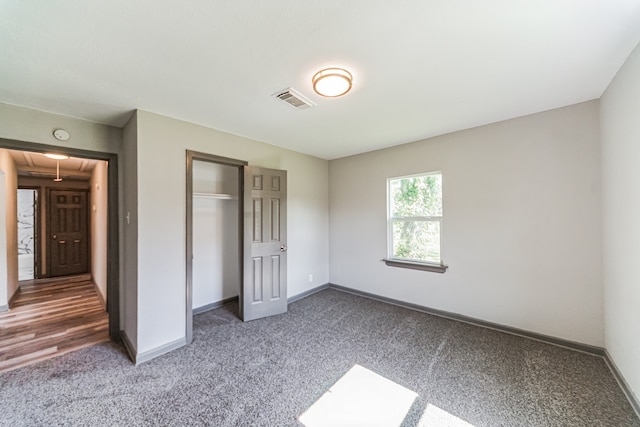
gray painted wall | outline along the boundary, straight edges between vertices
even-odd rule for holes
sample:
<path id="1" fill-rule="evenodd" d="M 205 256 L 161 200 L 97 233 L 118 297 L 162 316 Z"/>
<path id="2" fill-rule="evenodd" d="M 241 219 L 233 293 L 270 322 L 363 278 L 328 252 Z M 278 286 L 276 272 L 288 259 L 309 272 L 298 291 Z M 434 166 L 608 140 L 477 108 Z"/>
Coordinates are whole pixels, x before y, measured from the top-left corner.
<path id="1" fill-rule="evenodd" d="M 600 110 L 601 118 L 603 202 L 604 286 L 605 325 L 606 348 L 638 399 L 640 392 L 640 264 L 637 259 L 640 252 L 640 144 L 640 44 L 631 54 L 601 98 Z"/>
<path id="2" fill-rule="evenodd" d="M 598 102 L 593 101 L 568 107 L 510 120 L 382 150 L 330 161 L 330 282 L 386 297 L 577 342 L 599 346 L 604 344 L 602 295 L 600 163 Z M 389 267 L 380 261 L 386 254 L 386 178 L 441 170 L 443 174 L 443 232 L 442 256 L 449 269 L 443 274 Z"/>
<path id="3" fill-rule="evenodd" d="M 138 195 L 137 162 L 137 139 L 138 135 L 137 114 L 135 112 L 123 130 L 123 137 L 121 174 L 122 178 L 121 185 L 123 202 L 120 206 L 121 229 L 120 252 L 121 268 L 122 328 L 133 353 L 137 353 L 138 329 L 138 291 L 137 287 L 138 279 L 137 273 L 138 247 L 138 216 L 137 199 Z"/>
<path id="4" fill-rule="evenodd" d="M 293 296 L 328 282 L 329 276 L 328 243 L 328 161 L 197 125 L 139 110 L 137 114 L 137 221 L 138 226 L 137 315 L 137 352 L 145 354 L 172 343 L 179 343 L 185 338 L 186 284 L 186 149 L 250 162 L 249 165 L 288 170 L 288 296 Z M 313 275 L 313 281 L 308 280 L 309 273 Z"/>
<path id="5" fill-rule="evenodd" d="M 74 118 L 16 106 L 0 103 L 0 138 L 10 139 L 66 147 L 113 153 L 119 153 L 122 137 L 122 129 Z M 72 137 L 67 141 L 58 141 L 52 136 L 53 129 L 62 128 L 68 131 Z"/>

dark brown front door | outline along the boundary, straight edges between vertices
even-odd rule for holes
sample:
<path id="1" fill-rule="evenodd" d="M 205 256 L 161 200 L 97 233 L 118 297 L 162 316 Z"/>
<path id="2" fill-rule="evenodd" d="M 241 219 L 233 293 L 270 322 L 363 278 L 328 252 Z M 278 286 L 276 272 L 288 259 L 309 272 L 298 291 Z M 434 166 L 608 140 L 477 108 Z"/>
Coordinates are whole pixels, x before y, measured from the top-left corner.
<path id="1" fill-rule="evenodd" d="M 58 190 L 50 190 L 50 225 L 49 230 L 50 266 L 49 270 L 51 277 L 87 273 L 88 265 L 87 192 L 82 191 Z"/>

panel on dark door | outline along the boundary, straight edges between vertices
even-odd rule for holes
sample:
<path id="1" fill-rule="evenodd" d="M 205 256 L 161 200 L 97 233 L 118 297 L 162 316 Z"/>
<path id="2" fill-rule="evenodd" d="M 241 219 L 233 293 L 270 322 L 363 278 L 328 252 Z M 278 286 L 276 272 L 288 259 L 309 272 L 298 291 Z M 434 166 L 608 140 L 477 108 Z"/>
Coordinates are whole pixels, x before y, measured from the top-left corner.
<path id="1" fill-rule="evenodd" d="M 54 277 L 84 273 L 88 271 L 87 193 L 83 191 L 57 190 L 50 190 L 49 211 L 50 215 L 49 228 L 50 276 Z"/>
<path id="2" fill-rule="evenodd" d="M 246 321 L 286 312 L 287 304 L 286 269 L 287 271 L 286 234 L 286 171 L 252 167 L 245 167 L 244 194 L 245 223 L 244 228 L 244 272 L 240 313 L 242 319 Z"/>

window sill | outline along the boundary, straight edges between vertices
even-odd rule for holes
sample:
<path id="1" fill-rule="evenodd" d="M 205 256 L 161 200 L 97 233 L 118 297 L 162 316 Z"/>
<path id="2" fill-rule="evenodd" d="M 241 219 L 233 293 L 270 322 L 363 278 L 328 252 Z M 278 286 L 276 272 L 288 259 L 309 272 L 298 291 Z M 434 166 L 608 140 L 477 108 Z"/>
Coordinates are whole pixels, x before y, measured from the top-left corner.
<path id="1" fill-rule="evenodd" d="M 448 267 L 447 265 L 436 264 L 420 262 L 416 261 L 411 261 L 391 259 L 381 259 L 387 266 L 404 268 L 411 269 L 434 272 L 439 273 L 445 273 Z"/>

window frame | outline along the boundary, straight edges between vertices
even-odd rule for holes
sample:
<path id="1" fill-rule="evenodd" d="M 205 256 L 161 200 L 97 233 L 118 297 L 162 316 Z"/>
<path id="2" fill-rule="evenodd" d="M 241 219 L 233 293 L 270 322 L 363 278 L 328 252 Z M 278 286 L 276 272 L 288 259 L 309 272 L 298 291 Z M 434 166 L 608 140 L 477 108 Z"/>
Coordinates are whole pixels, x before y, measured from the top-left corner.
<path id="1" fill-rule="evenodd" d="M 448 267 L 443 263 L 442 258 L 443 225 L 444 213 L 443 205 L 440 206 L 441 215 L 437 216 L 414 216 L 392 217 L 392 205 L 391 182 L 399 180 L 418 177 L 424 177 L 436 175 L 440 175 L 441 188 L 441 192 L 444 193 L 444 181 L 442 171 L 433 171 L 428 172 L 387 178 L 387 198 L 386 202 L 387 206 L 387 258 L 383 259 L 387 266 L 397 267 L 444 273 Z M 393 225 L 401 221 L 424 222 L 438 222 L 439 226 L 439 248 L 440 260 L 439 262 L 401 258 L 395 257 L 393 251 L 394 240 L 393 237 Z M 442 203 L 445 195 L 442 195 Z"/>

